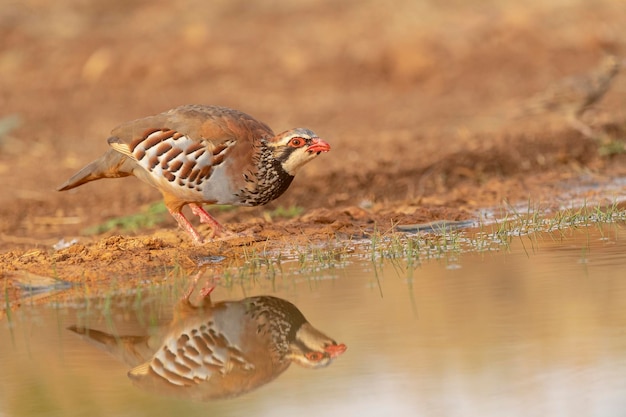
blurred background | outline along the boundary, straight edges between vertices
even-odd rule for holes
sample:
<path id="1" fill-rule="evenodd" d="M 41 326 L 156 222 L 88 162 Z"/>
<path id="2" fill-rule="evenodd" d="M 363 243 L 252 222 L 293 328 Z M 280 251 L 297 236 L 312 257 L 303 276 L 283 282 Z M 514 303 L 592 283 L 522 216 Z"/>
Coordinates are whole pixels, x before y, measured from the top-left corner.
<path id="1" fill-rule="evenodd" d="M 214 245 L 194 249 L 169 216 L 157 231 L 112 231 L 89 246 L 84 230 L 107 220 L 138 213 L 161 198 L 158 192 L 133 178 L 97 182 L 60 194 L 54 188 L 107 149 L 108 133 L 119 124 L 185 104 L 215 104 L 241 109 L 279 131 L 307 126 L 332 145 L 332 150 L 306 166 L 283 196 L 264 207 L 219 212 L 218 220 L 229 227 L 269 225 L 265 238 L 308 253 L 314 227 L 326 234 L 320 241 L 331 246 L 345 236 L 360 238 L 356 232 L 433 220 L 477 218 L 479 209 L 526 203 L 535 215 L 541 202 L 567 208 L 590 200 L 573 200 L 567 190 L 594 190 L 612 198 L 604 185 L 616 178 L 626 178 L 626 71 L 616 76 L 602 100 L 583 117 L 598 135 L 588 137 L 570 126 L 562 115 L 552 112 L 516 117 L 531 99 L 565 77 L 592 72 L 607 54 L 626 56 L 626 0 L 210 0 L 0 0 L 0 280 L 8 307 L 14 270 L 80 282 L 74 289 L 88 297 L 97 279 L 116 289 L 123 286 L 159 288 L 166 271 L 202 261 L 211 268 L 224 257 L 234 257 L 232 248 Z M 416 415 L 414 403 L 433 414 L 482 415 L 574 415 L 619 415 L 624 408 L 624 239 L 615 231 L 596 231 L 581 230 L 576 245 L 559 234 L 538 239 L 544 252 L 538 256 L 536 240 L 520 240 L 501 255 L 479 253 L 427 263 L 403 264 L 402 255 L 390 256 L 384 272 L 375 268 L 375 255 L 350 258 L 339 252 L 312 261 L 315 273 L 286 272 L 274 280 L 251 279 L 252 291 L 277 292 L 296 303 L 319 328 L 350 346 L 346 355 L 320 374 L 292 368 L 276 384 L 251 396 L 249 409 L 224 402 L 210 407 L 219 414 L 275 414 L 278 403 L 290 414 L 326 414 L 331 409 L 381 414 L 375 405 Z M 43 415 L 59 403 L 81 415 L 167 414 L 213 414 L 204 406 L 168 402 L 128 389 L 125 366 L 113 364 L 62 329 L 74 323 L 75 312 L 49 308 L 41 317 L 24 308 L 14 313 L 19 327 L 4 326 L 0 358 L 5 360 L 1 407 Z M 260 243 L 249 252 L 260 270 L 274 271 L 272 259 L 283 260 Z M 299 214 L 273 229 L 264 210 L 295 207 Z M 53 253 L 52 244 L 80 235 L 80 244 Z M 240 295 L 220 289 L 219 299 Z"/>
<path id="2" fill-rule="evenodd" d="M 310 127 L 333 146 L 332 152 L 306 167 L 283 198 L 272 204 L 330 208 L 372 202 L 412 201 L 470 206 L 519 197 L 518 178 L 555 171 L 570 173 L 614 163 L 615 159 L 596 159 L 595 145 L 554 117 L 515 119 L 508 117 L 524 100 L 561 78 L 593 69 L 607 52 L 621 56 L 626 49 L 626 2 L 621 0 L 491 1 L 396 0 L 390 3 L 366 0 L 171 1 L 157 0 L 19 0 L 0 0 L 0 232 L 6 236 L 44 236 L 60 232 L 50 218 L 65 216 L 88 216 L 87 223 L 136 211 L 138 206 L 160 199 L 157 192 L 131 179 L 97 182 L 74 193 L 57 193 L 53 190 L 73 172 L 105 151 L 109 131 L 120 123 L 188 103 L 216 104 L 238 108 L 269 124 L 276 132 L 297 126 Z M 593 116 L 594 125 L 609 126 L 619 136 L 623 129 L 626 80 L 617 78 Z M 86 226 L 63 225 L 65 231 Z"/>

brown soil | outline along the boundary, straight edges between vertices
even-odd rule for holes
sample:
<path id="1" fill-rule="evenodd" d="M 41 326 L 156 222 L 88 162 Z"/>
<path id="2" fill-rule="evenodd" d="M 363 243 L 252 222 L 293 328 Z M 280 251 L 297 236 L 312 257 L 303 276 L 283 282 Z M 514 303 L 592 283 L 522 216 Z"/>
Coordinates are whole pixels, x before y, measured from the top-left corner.
<path id="1" fill-rule="evenodd" d="M 5 6 L 0 14 L 0 169 L 3 179 L 0 201 L 0 280 L 23 271 L 70 281 L 102 283 L 116 277 L 132 286 L 164 267 L 178 265 L 192 269 L 207 255 L 235 257 L 248 247 L 286 246 L 366 235 L 375 229 L 386 231 L 398 224 L 476 218 L 479 209 L 511 203 L 564 204 L 556 196 L 564 196 L 579 184 L 597 184 L 593 196 L 602 196 L 602 184 L 626 173 L 624 154 L 601 155 L 602 142 L 625 138 L 626 76 L 618 77 L 601 104 L 585 116 L 603 140 L 588 139 L 566 125 L 560 115 L 547 114 L 519 119 L 509 117 L 527 98 L 559 78 L 592 69 L 605 52 L 624 54 L 626 47 L 623 27 L 626 11 L 623 0 L 573 1 L 567 8 L 536 2 L 454 2 L 454 7 L 401 0 L 388 7 L 385 2 L 324 0 L 295 2 L 190 1 L 178 2 L 132 0 L 100 2 L 30 0 Z M 106 150 L 107 133 L 119 123 L 186 103 L 221 104 L 246 111 L 279 131 L 296 126 L 308 126 L 331 144 L 333 149 L 305 167 L 284 196 L 264 207 L 213 212 L 224 225 L 247 236 L 194 247 L 172 219 L 152 229 L 84 236 L 85 229 L 115 217 L 133 214 L 160 198 L 159 193 L 134 178 L 98 181 L 61 194 L 54 189 L 70 175 Z M 271 219 L 266 213 L 278 207 L 302 206 L 300 217 Z M 55 252 L 51 247 L 61 239 L 79 238 L 79 244 Z"/>

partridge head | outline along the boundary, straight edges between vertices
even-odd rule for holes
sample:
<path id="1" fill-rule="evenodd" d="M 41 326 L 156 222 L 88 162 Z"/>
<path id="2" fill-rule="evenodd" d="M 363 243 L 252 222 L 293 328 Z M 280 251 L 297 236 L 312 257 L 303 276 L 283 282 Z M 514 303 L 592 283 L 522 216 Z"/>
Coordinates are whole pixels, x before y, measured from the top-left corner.
<path id="1" fill-rule="evenodd" d="M 287 369 L 292 362 L 308 368 L 321 368 L 327 366 L 346 350 L 346 346 L 338 343 L 311 325 L 296 306 L 284 299 L 268 296 L 247 297 L 241 300 L 211 303 L 208 294 L 198 306 L 189 302 L 189 292 L 176 308 L 172 322 L 165 326 L 153 336 L 114 336 L 97 330 L 75 327 L 70 329 L 122 360 L 133 368 L 127 374 L 135 385 L 150 392 L 195 400 L 205 400 L 238 396 L 270 382 Z"/>
<path id="2" fill-rule="evenodd" d="M 202 204 L 218 204 L 242 206 L 263 205 L 277 198 L 286 191 L 299 169 L 322 153 L 330 151 L 330 146 L 309 129 L 297 128 L 276 134 L 265 124 L 240 111 L 218 106 L 186 105 L 152 116 L 126 123 L 114 129 L 108 141 L 110 148 L 105 154 L 83 168 L 59 187 L 59 191 L 69 190 L 88 182 L 103 178 L 118 178 L 132 175 L 156 188 L 162 193 L 167 209 L 182 228 L 188 232 L 196 243 L 202 243 L 202 238 L 182 213 L 182 208 L 188 205 L 193 213 L 210 226 L 215 237 L 225 232 L 222 226 L 202 208 Z"/>

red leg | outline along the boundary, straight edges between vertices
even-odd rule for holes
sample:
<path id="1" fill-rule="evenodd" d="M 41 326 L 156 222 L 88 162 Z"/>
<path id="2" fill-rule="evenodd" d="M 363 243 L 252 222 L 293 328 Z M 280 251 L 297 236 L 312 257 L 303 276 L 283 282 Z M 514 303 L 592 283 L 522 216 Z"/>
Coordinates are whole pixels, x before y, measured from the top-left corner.
<path id="1" fill-rule="evenodd" d="M 215 288 L 215 286 L 211 286 L 209 287 L 203 287 L 200 291 L 200 295 L 204 298 L 208 297 L 213 291 Z"/>
<path id="2" fill-rule="evenodd" d="M 190 203 L 189 206 L 193 214 L 197 215 L 200 219 L 201 223 L 204 223 L 209 225 L 213 231 L 213 236 L 217 237 L 218 236 L 222 235 L 225 231 L 222 225 L 216 220 L 208 213 L 198 204 L 194 203 Z"/>
<path id="3" fill-rule="evenodd" d="M 201 275 L 199 271 L 194 277 L 186 292 L 183 294 L 182 301 L 189 303 L 190 302 L 189 300 L 198 282 Z"/>
<path id="4" fill-rule="evenodd" d="M 181 302 L 185 305 L 190 306 L 193 308 L 198 308 L 193 305 L 190 299 L 202 275 L 202 271 L 198 271 L 193 278 L 188 288 L 181 298 Z M 204 286 L 200 289 L 199 293 L 202 298 L 200 306 L 209 307 L 211 306 L 210 294 L 212 293 L 216 286 L 212 285 L 210 286 Z"/>
<path id="5" fill-rule="evenodd" d="M 168 210 L 172 216 L 178 223 L 181 228 L 191 235 L 193 241 L 197 244 L 201 244 L 203 241 L 202 237 L 199 234 L 180 211 L 175 211 L 168 208 Z"/>

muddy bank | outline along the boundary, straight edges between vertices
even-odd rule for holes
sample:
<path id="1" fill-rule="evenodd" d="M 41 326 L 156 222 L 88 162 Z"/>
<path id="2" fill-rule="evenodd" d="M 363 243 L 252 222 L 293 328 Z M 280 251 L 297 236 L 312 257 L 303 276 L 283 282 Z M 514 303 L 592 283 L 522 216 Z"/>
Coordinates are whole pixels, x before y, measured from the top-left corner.
<path id="1" fill-rule="evenodd" d="M 483 208 L 503 209 L 521 202 L 553 208 L 585 200 L 606 203 L 619 196 L 603 186 L 626 174 L 624 153 L 626 77 L 621 73 L 598 106 L 583 117 L 597 134 L 589 139 L 567 125 L 562 115 L 549 113 L 520 118 L 509 117 L 531 96 L 564 76 L 590 71 L 607 51 L 622 56 L 626 50 L 621 27 L 626 11 L 619 0 L 598 1 L 591 12 L 585 2 L 573 2 L 567 9 L 545 4 L 502 2 L 477 12 L 472 2 L 445 10 L 436 5 L 420 7 L 409 1 L 399 1 L 393 11 L 376 3 L 337 5 L 333 2 L 273 2 L 271 6 L 248 6 L 229 2 L 183 7 L 165 2 L 89 5 L 67 0 L 51 4 L 34 0 L 32 6 L 10 5 L 0 26 L 0 66 L 5 82 L 0 87 L 0 172 L 3 176 L 0 197 L 0 281 L 13 292 L 10 276 L 20 271 L 98 285 L 115 278 L 132 287 L 154 271 L 175 265 L 191 270 L 205 256 L 241 257 L 244 251 L 299 246 L 390 231 L 395 225 L 478 218 Z M 105 151 L 109 130 L 121 123 L 186 103 L 220 104 L 244 110 L 279 131 L 296 126 L 308 126 L 331 144 L 332 150 L 304 168 L 284 196 L 264 207 L 229 210 L 212 209 L 217 219 L 242 237 L 195 247 L 166 215 L 162 222 L 132 230 L 115 229 L 94 234 L 93 228 L 116 218 L 140 213 L 160 198 L 159 193 L 132 178 L 100 181 L 60 194 L 54 189 L 76 170 Z M 51 247 L 62 239 L 79 243 L 57 251 Z"/>

